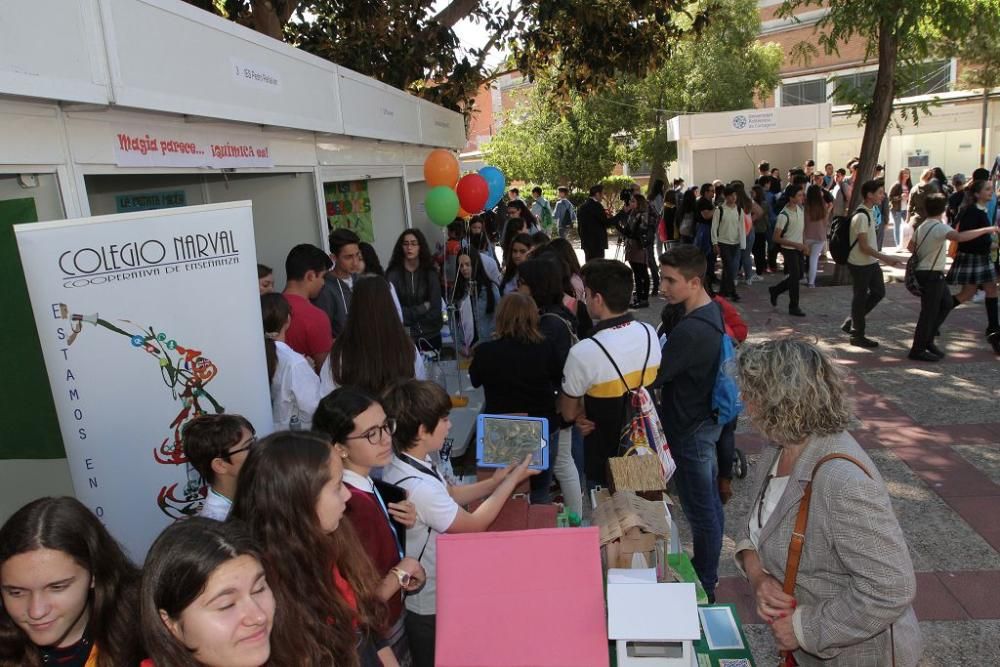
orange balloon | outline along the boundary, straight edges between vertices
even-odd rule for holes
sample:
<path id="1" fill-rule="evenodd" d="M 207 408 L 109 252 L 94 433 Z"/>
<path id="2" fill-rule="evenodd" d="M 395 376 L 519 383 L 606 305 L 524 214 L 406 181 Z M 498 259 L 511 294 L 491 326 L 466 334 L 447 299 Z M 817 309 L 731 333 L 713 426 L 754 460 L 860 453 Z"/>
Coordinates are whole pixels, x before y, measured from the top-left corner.
<path id="1" fill-rule="evenodd" d="M 461 206 L 459 208 L 458 217 L 465 219 L 470 218 L 471 214 L 462 209 Z"/>
<path id="2" fill-rule="evenodd" d="M 450 188 L 454 188 L 459 179 L 459 164 L 456 156 L 450 151 L 443 149 L 434 149 L 427 157 L 424 164 L 424 179 L 428 187 L 435 187 L 442 186 Z"/>

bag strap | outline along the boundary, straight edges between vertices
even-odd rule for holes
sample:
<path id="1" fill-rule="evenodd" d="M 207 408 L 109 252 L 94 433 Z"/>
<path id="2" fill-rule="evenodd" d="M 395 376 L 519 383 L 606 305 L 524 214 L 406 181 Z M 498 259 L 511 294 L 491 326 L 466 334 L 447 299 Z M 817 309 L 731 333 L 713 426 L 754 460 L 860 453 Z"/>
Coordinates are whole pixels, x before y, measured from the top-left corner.
<path id="1" fill-rule="evenodd" d="M 846 460 L 859 467 L 869 478 L 873 478 L 864 465 L 851 455 L 835 453 L 823 457 L 814 466 L 811 477 L 804 490 L 789 546 L 786 563 L 783 590 L 788 595 L 793 595 L 805 540 L 813 482 L 820 467 L 829 461 L 839 459 Z M 782 652 L 786 659 L 791 656 L 791 652 Z M 893 656 L 893 666 L 895 666 L 894 644 L 892 648 Z"/>
<path id="2" fill-rule="evenodd" d="M 590 338 L 602 351 L 608 359 L 621 380 L 623 385 L 626 389 L 626 393 L 630 394 L 643 386 L 643 382 L 651 350 L 651 336 L 645 326 L 641 323 L 637 323 L 647 332 L 647 348 L 646 355 L 639 381 L 639 385 L 634 390 L 630 388 L 621 371 L 613 358 L 603 344 L 600 343 L 595 336 Z"/>
<path id="3" fill-rule="evenodd" d="M 804 544 L 808 520 L 813 481 L 820 467 L 829 461 L 839 459 L 848 461 L 859 467 L 870 479 L 872 476 L 862 463 L 850 455 L 835 453 L 826 456 L 819 460 L 813 468 L 812 475 L 804 490 L 791 539 L 785 569 L 784 592 L 789 595 L 793 594 Z"/>

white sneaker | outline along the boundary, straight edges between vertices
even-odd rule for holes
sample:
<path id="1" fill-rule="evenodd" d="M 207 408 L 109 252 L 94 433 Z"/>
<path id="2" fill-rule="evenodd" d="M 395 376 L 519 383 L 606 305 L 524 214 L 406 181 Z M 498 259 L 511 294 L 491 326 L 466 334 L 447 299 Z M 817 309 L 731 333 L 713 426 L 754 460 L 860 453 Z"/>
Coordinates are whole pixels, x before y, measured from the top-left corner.
<path id="1" fill-rule="evenodd" d="M 985 298 L 985 292 L 982 290 L 978 290 L 972 299 L 973 303 L 982 303 Z"/>
<path id="2" fill-rule="evenodd" d="M 750 282 L 759 282 L 763 280 L 762 276 L 756 274 L 752 274 L 750 278 Z"/>

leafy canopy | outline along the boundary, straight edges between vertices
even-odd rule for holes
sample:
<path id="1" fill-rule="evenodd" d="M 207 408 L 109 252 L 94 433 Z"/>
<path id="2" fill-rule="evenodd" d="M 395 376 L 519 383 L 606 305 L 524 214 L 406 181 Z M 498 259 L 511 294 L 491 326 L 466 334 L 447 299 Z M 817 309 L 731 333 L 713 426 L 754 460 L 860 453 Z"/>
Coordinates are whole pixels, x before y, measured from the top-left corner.
<path id="1" fill-rule="evenodd" d="M 675 157 L 675 145 L 667 140 L 666 121 L 677 114 L 730 110 L 753 106 L 754 96 L 766 97 L 779 81 L 782 52 L 778 45 L 758 43 L 759 19 L 756 0 L 731 0 L 722 4 L 694 4 L 689 8 L 693 16 L 707 15 L 711 18 L 699 33 L 692 31 L 694 20 L 686 16 L 677 20 L 683 35 L 676 43 L 669 62 L 641 77 L 624 77 L 613 84 L 583 93 L 561 91 L 558 78 L 542 77 L 534 88 L 523 93 L 518 107 L 508 114 L 503 126 L 484 149 L 488 160 L 516 180 L 587 187 L 609 174 L 617 162 L 652 164 L 654 172 Z"/>
<path id="2" fill-rule="evenodd" d="M 571 93 L 602 89 L 624 76 L 641 77 L 668 61 L 672 46 L 683 35 L 704 26 L 705 16 L 696 11 L 697 3 L 680 0 L 452 0 L 436 14 L 431 11 L 432 0 L 186 0 L 192 4 L 241 23 L 361 73 L 455 109 L 469 109 L 480 86 L 515 68 L 530 78 L 545 75 L 550 81 L 550 89 L 567 101 Z M 484 26 L 489 36 L 487 44 L 460 54 L 453 26 L 464 18 Z M 489 65 L 490 55 L 507 54 L 507 61 L 497 67 Z M 712 0 L 723 5 L 728 0 Z"/>

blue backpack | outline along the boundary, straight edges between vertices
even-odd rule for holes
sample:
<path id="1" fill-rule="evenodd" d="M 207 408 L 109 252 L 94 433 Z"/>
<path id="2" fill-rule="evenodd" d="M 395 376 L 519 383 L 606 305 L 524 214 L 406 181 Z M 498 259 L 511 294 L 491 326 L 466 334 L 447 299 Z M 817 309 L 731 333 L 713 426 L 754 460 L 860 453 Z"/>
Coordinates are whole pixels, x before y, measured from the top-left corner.
<path id="1" fill-rule="evenodd" d="M 743 408 L 736 379 L 736 357 L 734 341 L 726 332 L 724 327 L 720 327 L 712 321 L 698 317 L 702 321 L 708 323 L 721 333 L 721 343 L 715 381 L 713 388 L 711 400 L 711 410 L 712 416 L 716 423 L 722 425 L 728 424 L 738 417 Z M 722 316 L 721 307 L 716 303 Z"/>

